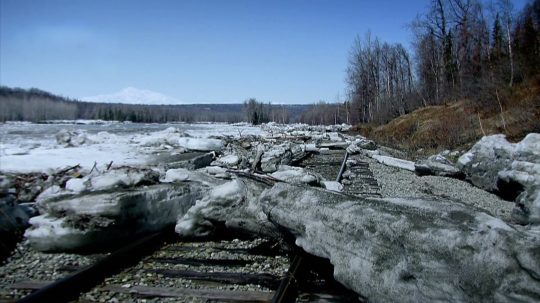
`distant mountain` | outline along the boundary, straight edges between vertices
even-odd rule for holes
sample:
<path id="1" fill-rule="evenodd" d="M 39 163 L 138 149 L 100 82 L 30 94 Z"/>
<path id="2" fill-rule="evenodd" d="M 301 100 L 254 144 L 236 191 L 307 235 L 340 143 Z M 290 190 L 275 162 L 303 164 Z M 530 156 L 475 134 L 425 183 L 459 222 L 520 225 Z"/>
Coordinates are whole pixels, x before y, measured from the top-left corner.
<path id="1" fill-rule="evenodd" d="M 239 103 L 233 104 L 170 104 L 173 99 L 150 91 L 142 91 L 144 94 L 137 94 L 142 90 L 134 89 L 124 89 L 125 94 L 118 93 L 106 96 L 99 96 L 83 99 L 88 100 L 111 100 L 109 101 L 87 102 L 67 98 L 34 88 L 30 89 L 12 88 L 0 86 L 0 122 L 11 121 L 34 121 L 92 119 L 139 122 L 150 123 L 180 122 L 224 122 L 233 123 L 247 120 L 243 104 Z M 305 111 L 311 108 L 311 105 L 296 105 L 267 105 L 268 115 L 277 121 L 286 115 L 288 122 L 296 122 Z M 125 104 L 135 100 L 147 100 L 142 104 Z M 137 95 L 140 99 L 134 99 Z M 154 104 L 149 104 L 153 100 Z"/>
<path id="2" fill-rule="evenodd" d="M 160 93 L 149 90 L 140 89 L 132 87 L 127 87 L 118 92 L 110 94 L 100 95 L 81 98 L 81 100 L 86 101 L 105 103 L 141 104 L 156 105 L 169 104 L 179 104 L 180 102 L 173 98 Z"/>

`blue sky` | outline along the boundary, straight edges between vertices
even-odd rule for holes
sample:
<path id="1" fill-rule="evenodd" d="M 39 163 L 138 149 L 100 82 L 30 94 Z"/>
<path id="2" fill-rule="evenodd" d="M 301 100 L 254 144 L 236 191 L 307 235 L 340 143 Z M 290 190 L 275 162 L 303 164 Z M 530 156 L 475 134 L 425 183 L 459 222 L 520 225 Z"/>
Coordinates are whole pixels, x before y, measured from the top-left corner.
<path id="1" fill-rule="evenodd" d="M 213 102 L 240 102 L 252 96 L 264 102 L 283 103 L 311 103 L 319 100 L 334 101 L 345 98 L 345 72 L 349 52 L 355 37 L 369 31 L 387 42 L 400 42 L 409 47 L 411 36 L 406 26 L 417 14 L 425 10 L 428 1 L 341 1 L 337 0 L 241 1 L 179 1 L 23 0 L 0 0 L 0 84 L 26 88 L 35 87 L 66 96 L 78 98 L 115 92 L 129 86 L 160 92 L 184 103 Z M 525 0 L 515 0 L 516 6 L 521 7 Z"/>

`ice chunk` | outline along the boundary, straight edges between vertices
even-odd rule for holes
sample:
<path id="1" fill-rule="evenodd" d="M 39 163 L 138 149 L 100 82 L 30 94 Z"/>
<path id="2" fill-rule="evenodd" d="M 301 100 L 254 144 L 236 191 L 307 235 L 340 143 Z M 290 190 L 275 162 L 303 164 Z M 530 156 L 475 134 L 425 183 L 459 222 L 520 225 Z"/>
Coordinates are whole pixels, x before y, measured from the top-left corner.
<path id="1" fill-rule="evenodd" d="M 322 181 L 323 186 L 328 190 L 338 192 L 342 192 L 343 190 L 343 186 L 340 182 L 332 181 Z"/>
<path id="2" fill-rule="evenodd" d="M 415 169 L 414 162 L 396 158 L 391 157 L 387 156 L 377 155 L 375 154 L 371 156 L 380 163 L 390 166 L 394 167 L 411 171 L 415 171 Z"/>
<path id="3" fill-rule="evenodd" d="M 190 150 L 203 151 L 220 151 L 224 147 L 224 143 L 222 140 L 216 139 L 191 138 L 190 138 L 178 138 L 177 145 Z"/>
<path id="4" fill-rule="evenodd" d="M 298 184 L 302 183 L 307 184 L 316 185 L 320 183 L 321 177 L 309 172 L 304 169 L 299 167 L 295 167 L 284 165 L 280 165 L 278 170 L 270 175 L 279 180 L 291 183 Z"/>

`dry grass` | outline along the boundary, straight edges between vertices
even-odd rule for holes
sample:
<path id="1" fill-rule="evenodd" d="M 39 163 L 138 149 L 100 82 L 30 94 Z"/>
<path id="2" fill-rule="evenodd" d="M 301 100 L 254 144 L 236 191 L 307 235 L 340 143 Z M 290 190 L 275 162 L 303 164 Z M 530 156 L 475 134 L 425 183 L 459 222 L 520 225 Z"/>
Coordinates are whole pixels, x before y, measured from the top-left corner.
<path id="1" fill-rule="evenodd" d="M 461 101 L 445 105 L 423 107 L 408 114 L 397 118 L 382 126 L 366 125 L 358 125 L 354 129 L 365 136 L 387 145 L 406 151 L 412 154 L 417 154 L 419 150 L 423 154 L 431 154 L 446 149 L 468 148 L 475 142 L 484 135 L 502 133 L 506 134 L 508 139 L 512 141 L 519 141 L 529 132 L 540 132 L 540 86 L 530 87 L 515 88 L 503 105 L 502 116 L 498 105 L 488 108 L 480 108 L 467 101 Z"/>

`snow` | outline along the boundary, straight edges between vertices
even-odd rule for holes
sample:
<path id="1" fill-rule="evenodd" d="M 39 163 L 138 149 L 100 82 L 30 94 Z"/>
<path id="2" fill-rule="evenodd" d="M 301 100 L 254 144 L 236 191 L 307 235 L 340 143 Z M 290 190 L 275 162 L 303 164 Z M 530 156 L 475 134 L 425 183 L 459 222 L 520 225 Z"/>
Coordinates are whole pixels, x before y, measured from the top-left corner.
<path id="1" fill-rule="evenodd" d="M 90 178 L 90 183 L 93 190 L 105 190 L 117 187 L 128 187 L 133 186 L 141 182 L 145 176 L 144 173 L 138 171 L 112 170 L 113 171 L 108 171 L 100 175 L 96 176 Z"/>
<path id="2" fill-rule="evenodd" d="M 226 206 L 230 204 L 239 203 L 242 199 L 245 189 L 241 181 L 235 180 L 216 186 L 201 199 L 196 201 L 195 205 L 188 210 L 186 214 L 179 218 L 174 231 L 182 236 L 207 236 L 211 230 L 206 227 L 211 227 L 211 223 L 206 220 L 205 215 L 213 210 L 216 205 L 221 211 L 226 211 Z M 227 216 L 223 215 L 223 219 Z"/>
<path id="3" fill-rule="evenodd" d="M 332 181 L 322 181 L 323 186 L 328 190 L 338 192 L 342 192 L 343 190 L 343 186 L 340 182 Z"/>
<path id="4" fill-rule="evenodd" d="M 191 138 L 181 137 L 183 138 L 178 138 L 177 142 L 176 142 L 178 146 L 183 147 L 187 149 L 199 151 L 219 151 L 223 148 L 224 144 L 223 140 L 215 139 Z"/>
<path id="5" fill-rule="evenodd" d="M 112 144 L 101 144 L 97 145 L 65 148 L 55 148 L 51 149 L 45 148 L 38 148 L 30 151 L 25 155 L 8 155 L 0 157 L 0 170 L 10 172 L 30 172 L 54 170 L 79 164 L 84 168 L 90 169 L 96 161 L 97 164 L 106 164 L 112 161 L 117 165 L 137 165 L 145 163 L 148 158 L 146 155 L 138 154 L 129 145 Z"/>
<path id="6" fill-rule="evenodd" d="M 387 156 L 377 155 L 375 154 L 371 156 L 380 163 L 385 164 L 385 165 L 394 167 L 411 171 L 415 171 L 415 169 L 414 162 L 396 158 L 391 157 Z"/>
<path id="7" fill-rule="evenodd" d="M 284 165 L 280 165 L 277 171 L 271 174 L 272 177 L 279 180 L 295 184 L 303 183 L 306 184 L 318 184 L 320 180 L 320 177 L 308 172 L 304 169 L 299 167 L 295 167 Z"/>
<path id="8" fill-rule="evenodd" d="M 258 127 L 243 125 L 211 124 L 138 124 L 115 123 L 101 124 L 84 120 L 85 124 L 73 124 L 77 121 L 65 121 L 67 125 L 61 124 L 8 123 L 0 125 L 0 171 L 25 173 L 34 172 L 48 172 L 80 164 L 84 170 L 90 170 L 95 162 L 100 170 L 112 161 L 114 166 L 142 166 L 152 161 L 158 153 L 171 152 L 181 153 L 188 149 L 204 151 L 221 150 L 224 146 L 224 142 L 210 136 L 232 136 L 239 137 L 249 135 L 261 135 L 266 133 Z M 57 142 L 56 136 L 60 132 L 63 139 L 70 137 L 74 139 L 69 145 L 64 142 Z"/>
<path id="9" fill-rule="evenodd" d="M 66 190 L 71 191 L 76 193 L 80 193 L 86 190 L 85 180 L 84 180 L 80 178 L 74 178 L 67 181 L 65 186 Z"/>
<path id="10" fill-rule="evenodd" d="M 34 217 L 30 218 L 29 223 L 36 228 L 26 230 L 24 236 L 27 238 L 47 238 L 50 240 L 59 236 L 67 235 L 73 233 L 78 233 L 82 234 L 82 231 L 77 230 L 64 226 L 65 218 L 58 218 L 50 217 L 47 215 L 41 215 Z"/>
<path id="11" fill-rule="evenodd" d="M 222 164 L 225 166 L 233 166 L 238 164 L 240 160 L 240 158 L 236 155 L 225 155 L 216 160 L 216 161 L 218 164 Z"/>
<path id="12" fill-rule="evenodd" d="M 179 101 L 171 97 L 165 95 L 161 93 L 149 90 L 144 89 L 140 89 L 132 87 L 127 87 L 115 93 L 94 96 L 84 97 L 80 99 L 84 101 L 99 102 L 121 103 L 128 104 L 152 104 L 156 105 L 165 104 L 179 104 Z"/>
<path id="13" fill-rule="evenodd" d="M 183 168 L 180 168 L 176 169 L 168 169 L 165 175 L 165 178 L 161 180 L 161 182 L 166 183 L 180 182 L 189 181 L 191 172 L 188 170 Z"/>

